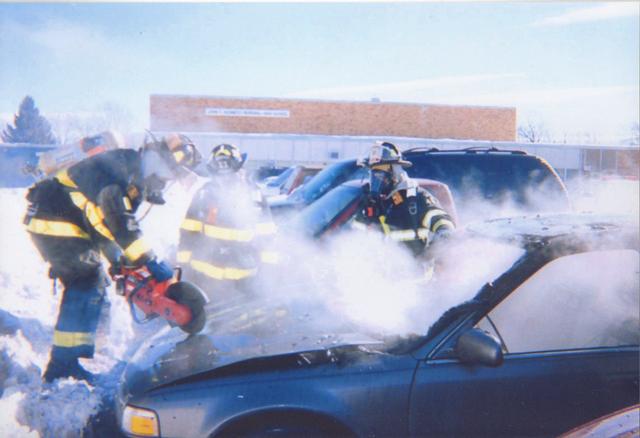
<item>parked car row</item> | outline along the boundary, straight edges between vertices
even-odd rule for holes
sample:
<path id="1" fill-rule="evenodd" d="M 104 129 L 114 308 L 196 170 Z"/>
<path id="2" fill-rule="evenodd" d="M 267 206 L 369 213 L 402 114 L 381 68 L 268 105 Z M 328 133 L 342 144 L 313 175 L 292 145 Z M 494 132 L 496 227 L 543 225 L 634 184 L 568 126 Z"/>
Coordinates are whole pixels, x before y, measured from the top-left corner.
<path id="1" fill-rule="evenodd" d="M 265 196 L 270 197 L 275 197 L 280 195 L 287 196 L 300 186 L 305 184 L 316 174 L 321 170 L 321 166 L 297 165 L 289 167 L 277 176 L 272 176 L 267 178 L 258 184 Z"/>
<path id="2" fill-rule="evenodd" d="M 495 148 L 470 148 L 459 150 L 445 150 L 416 148 L 403 152 L 403 157 L 413 164 L 407 170 L 410 177 L 435 180 L 448 186 L 458 207 L 458 214 L 464 222 L 497 216 L 495 209 L 508 208 L 510 212 L 516 211 L 521 212 L 560 211 L 571 209 L 565 186 L 558 175 L 548 163 L 539 157 L 521 151 L 499 150 Z M 308 206 L 342 183 L 352 180 L 366 181 L 367 169 L 359 165 L 356 159 L 338 161 L 326 167 L 306 183 L 287 195 L 271 198 L 269 202 L 274 216 L 279 217 Z"/>

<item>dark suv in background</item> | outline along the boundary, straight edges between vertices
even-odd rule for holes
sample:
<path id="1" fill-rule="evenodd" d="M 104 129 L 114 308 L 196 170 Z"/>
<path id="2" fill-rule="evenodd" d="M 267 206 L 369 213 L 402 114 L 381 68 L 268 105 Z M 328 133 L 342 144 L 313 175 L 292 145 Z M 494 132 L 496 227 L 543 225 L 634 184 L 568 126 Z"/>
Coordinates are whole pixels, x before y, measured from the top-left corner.
<path id="1" fill-rule="evenodd" d="M 461 220 L 465 221 L 498 216 L 505 212 L 509 214 L 548 211 L 565 211 L 571 209 L 565 186 L 556 172 L 544 159 L 519 150 L 502 150 L 495 148 L 470 148 L 458 150 L 441 150 L 434 148 L 414 148 L 402 152 L 405 159 L 412 162 L 413 166 L 407 169 L 409 176 L 439 181 L 447 185 L 451 191 Z M 271 209 L 275 216 L 303 208 L 315 201 L 334 188 L 346 181 L 367 178 L 367 169 L 359 166 L 356 158 L 337 162 L 327 166 L 313 178 L 288 196 L 271 203 Z"/>
<path id="2" fill-rule="evenodd" d="M 442 182 L 449 186 L 463 221 L 470 219 L 493 217 L 498 216 L 502 210 L 510 214 L 518 212 L 525 213 L 570 210 L 570 204 L 566 188 L 558 174 L 543 158 L 517 150 L 503 150 L 495 148 L 475 147 L 458 150 L 444 150 L 420 147 L 403 151 L 403 156 L 414 165 L 406 170 L 410 177 L 427 178 Z"/>

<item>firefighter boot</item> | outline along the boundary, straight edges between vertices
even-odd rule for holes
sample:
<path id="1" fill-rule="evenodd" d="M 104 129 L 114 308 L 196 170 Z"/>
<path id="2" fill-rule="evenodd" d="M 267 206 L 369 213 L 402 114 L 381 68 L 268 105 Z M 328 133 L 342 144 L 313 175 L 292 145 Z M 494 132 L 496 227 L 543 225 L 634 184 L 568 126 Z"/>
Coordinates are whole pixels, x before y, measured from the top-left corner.
<path id="1" fill-rule="evenodd" d="M 59 378 L 74 378 L 78 380 L 83 380 L 92 385 L 95 385 L 96 375 L 86 370 L 80 365 L 77 356 L 69 359 L 64 359 L 56 358 L 52 355 L 45 372 L 43 376 L 44 383 L 50 383 Z"/>

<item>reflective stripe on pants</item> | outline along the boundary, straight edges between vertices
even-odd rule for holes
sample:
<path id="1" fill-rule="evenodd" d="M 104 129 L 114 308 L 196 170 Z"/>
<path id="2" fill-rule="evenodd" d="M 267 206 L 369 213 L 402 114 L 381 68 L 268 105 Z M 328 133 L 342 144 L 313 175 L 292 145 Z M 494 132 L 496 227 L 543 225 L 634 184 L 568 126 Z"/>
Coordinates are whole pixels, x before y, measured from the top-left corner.
<path id="1" fill-rule="evenodd" d="M 54 354 L 61 359 L 71 359 L 81 357 L 93 358 L 95 346 L 95 335 L 102 305 L 104 301 L 104 290 L 96 287 L 85 289 L 71 287 L 65 289 L 60 306 L 58 318 L 55 328 L 53 343 Z"/>

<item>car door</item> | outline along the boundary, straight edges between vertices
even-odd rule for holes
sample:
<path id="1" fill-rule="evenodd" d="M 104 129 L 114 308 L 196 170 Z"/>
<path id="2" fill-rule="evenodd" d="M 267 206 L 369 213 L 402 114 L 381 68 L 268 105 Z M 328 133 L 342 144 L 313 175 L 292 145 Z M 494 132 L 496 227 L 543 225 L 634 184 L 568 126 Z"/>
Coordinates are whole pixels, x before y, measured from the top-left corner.
<path id="1" fill-rule="evenodd" d="M 422 361 L 417 370 L 410 402 L 410 427 L 413 435 L 512 436 L 548 436 L 557 434 L 604 414 L 638 402 L 639 304 L 638 251 L 622 250 L 618 251 L 595 251 L 562 257 L 551 261 L 518 287 L 474 326 L 489 332 L 502 342 L 505 361 L 497 367 L 463 364 L 454 357 L 454 336 L 433 359 Z"/>

